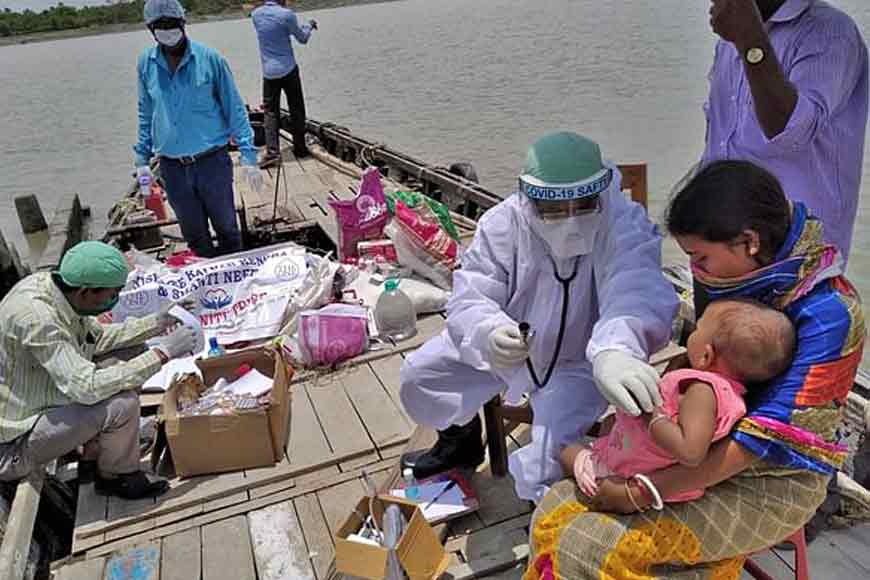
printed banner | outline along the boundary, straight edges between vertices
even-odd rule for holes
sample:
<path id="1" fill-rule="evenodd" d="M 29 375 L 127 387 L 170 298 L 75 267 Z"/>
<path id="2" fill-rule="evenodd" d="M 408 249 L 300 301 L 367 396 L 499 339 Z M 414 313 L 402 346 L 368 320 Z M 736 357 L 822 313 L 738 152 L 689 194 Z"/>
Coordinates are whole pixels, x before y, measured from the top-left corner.
<path id="1" fill-rule="evenodd" d="M 274 336 L 280 331 L 288 304 L 295 292 L 302 286 L 308 272 L 307 252 L 303 247 L 290 243 L 206 260 L 173 271 L 159 263 L 144 267 L 137 267 L 128 277 L 127 283 L 112 314 L 113 320 L 119 322 L 128 317 L 141 317 L 154 312 L 164 303 L 191 300 L 195 302 L 194 314 L 198 316 L 206 336 L 217 336 L 223 344 Z"/>

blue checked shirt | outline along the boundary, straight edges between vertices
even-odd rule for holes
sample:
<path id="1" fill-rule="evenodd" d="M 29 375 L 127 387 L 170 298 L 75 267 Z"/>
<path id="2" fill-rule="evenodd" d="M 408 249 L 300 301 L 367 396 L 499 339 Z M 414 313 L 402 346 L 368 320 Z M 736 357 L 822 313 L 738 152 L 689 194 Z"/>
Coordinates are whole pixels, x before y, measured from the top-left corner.
<path id="1" fill-rule="evenodd" d="M 232 136 L 239 146 L 243 165 L 256 165 L 257 153 L 247 112 L 227 62 L 217 51 L 188 39 L 188 48 L 177 69 L 173 75 L 160 48 L 156 46 L 146 49 L 140 57 L 138 63 L 138 141 L 134 148 L 137 166 L 147 165 L 152 155 L 176 158 L 193 155 L 227 144 Z"/>
<path id="2" fill-rule="evenodd" d="M 281 6 L 274 2 L 267 2 L 252 12 L 252 19 L 258 38 L 263 74 L 265 79 L 277 79 L 286 76 L 297 66 L 291 42 L 291 36 L 303 45 L 307 43 L 312 31 L 311 23 L 307 23 L 300 26 L 297 16 L 293 11 Z"/>

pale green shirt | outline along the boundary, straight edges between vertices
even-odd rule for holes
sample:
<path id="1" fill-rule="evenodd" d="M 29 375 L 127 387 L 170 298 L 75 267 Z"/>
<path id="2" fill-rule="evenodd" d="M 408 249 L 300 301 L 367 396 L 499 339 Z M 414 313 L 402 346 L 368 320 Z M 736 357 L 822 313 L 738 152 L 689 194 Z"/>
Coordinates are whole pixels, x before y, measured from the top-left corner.
<path id="1" fill-rule="evenodd" d="M 44 411 L 50 408 L 74 404 L 93 405 L 123 391 L 138 388 L 162 367 L 160 357 L 152 350 L 124 363 L 100 370 L 92 361 L 93 356 L 141 343 L 158 333 L 157 315 L 129 320 L 122 324 L 101 325 L 94 317 L 77 315 L 48 273 L 36 273 L 19 282 L 0 303 L 0 405 L 0 443 L 9 442 L 30 430 Z"/>

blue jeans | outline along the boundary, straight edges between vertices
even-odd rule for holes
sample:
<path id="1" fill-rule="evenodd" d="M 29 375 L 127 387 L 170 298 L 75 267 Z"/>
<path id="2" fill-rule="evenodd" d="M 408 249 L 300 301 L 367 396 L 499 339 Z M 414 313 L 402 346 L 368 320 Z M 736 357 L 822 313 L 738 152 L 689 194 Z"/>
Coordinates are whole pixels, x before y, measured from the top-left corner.
<path id="1" fill-rule="evenodd" d="M 161 157 L 160 162 L 161 175 L 165 184 L 167 196 L 178 220 L 185 240 L 190 248 L 200 257 L 211 257 L 235 252 L 241 250 L 241 236 L 237 222 L 234 202 L 232 161 L 226 149 L 196 160 L 193 164 L 186 165 L 175 159 Z M 217 236 L 217 248 L 214 247 L 209 229 L 209 220 Z"/>

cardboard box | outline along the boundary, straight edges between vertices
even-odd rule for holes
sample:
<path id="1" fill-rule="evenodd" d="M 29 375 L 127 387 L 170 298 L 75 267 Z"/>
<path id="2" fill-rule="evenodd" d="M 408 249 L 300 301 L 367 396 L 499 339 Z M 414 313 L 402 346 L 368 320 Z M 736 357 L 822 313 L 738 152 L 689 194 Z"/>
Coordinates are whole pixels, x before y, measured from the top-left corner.
<path id="1" fill-rule="evenodd" d="M 176 385 L 172 385 L 164 395 L 163 405 L 166 434 L 177 475 L 184 477 L 272 465 L 281 460 L 284 454 L 289 428 L 291 401 L 290 382 L 294 370 L 277 351 L 270 348 L 263 347 L 196 361 L 206 385 L 211 386 L 221 377 L 229 380 L 241 364 L 248 364 L 274 381 L 271 393 L 271 403 L 268 407 L 224 416 L 177 416 Z"/>
<path id="2" fill-rule="evenodd" d="M 414 502 L 388 495 L 380 495 L 374 503 L 374 518 L 378 525 L 382 529 L 384 511 L 388 505 L 394 504 L 399 506 L 409 523 L 396 548 L 399 560 L 411 580 L 427 580 L 438 578 L 448 567 L 449 557 L 434 530 L 426 520 L 421 511 Z M 347 540 L 348 536 L 359 531 L 363 522 L 362 518 L 369 515 L 369 498 L 364 496 L 336 534 L 335 550 L 336 570 L 341 573 L 373 580 L 382 580 L 386 574 L 388 552 L 386 548 Z"/>

